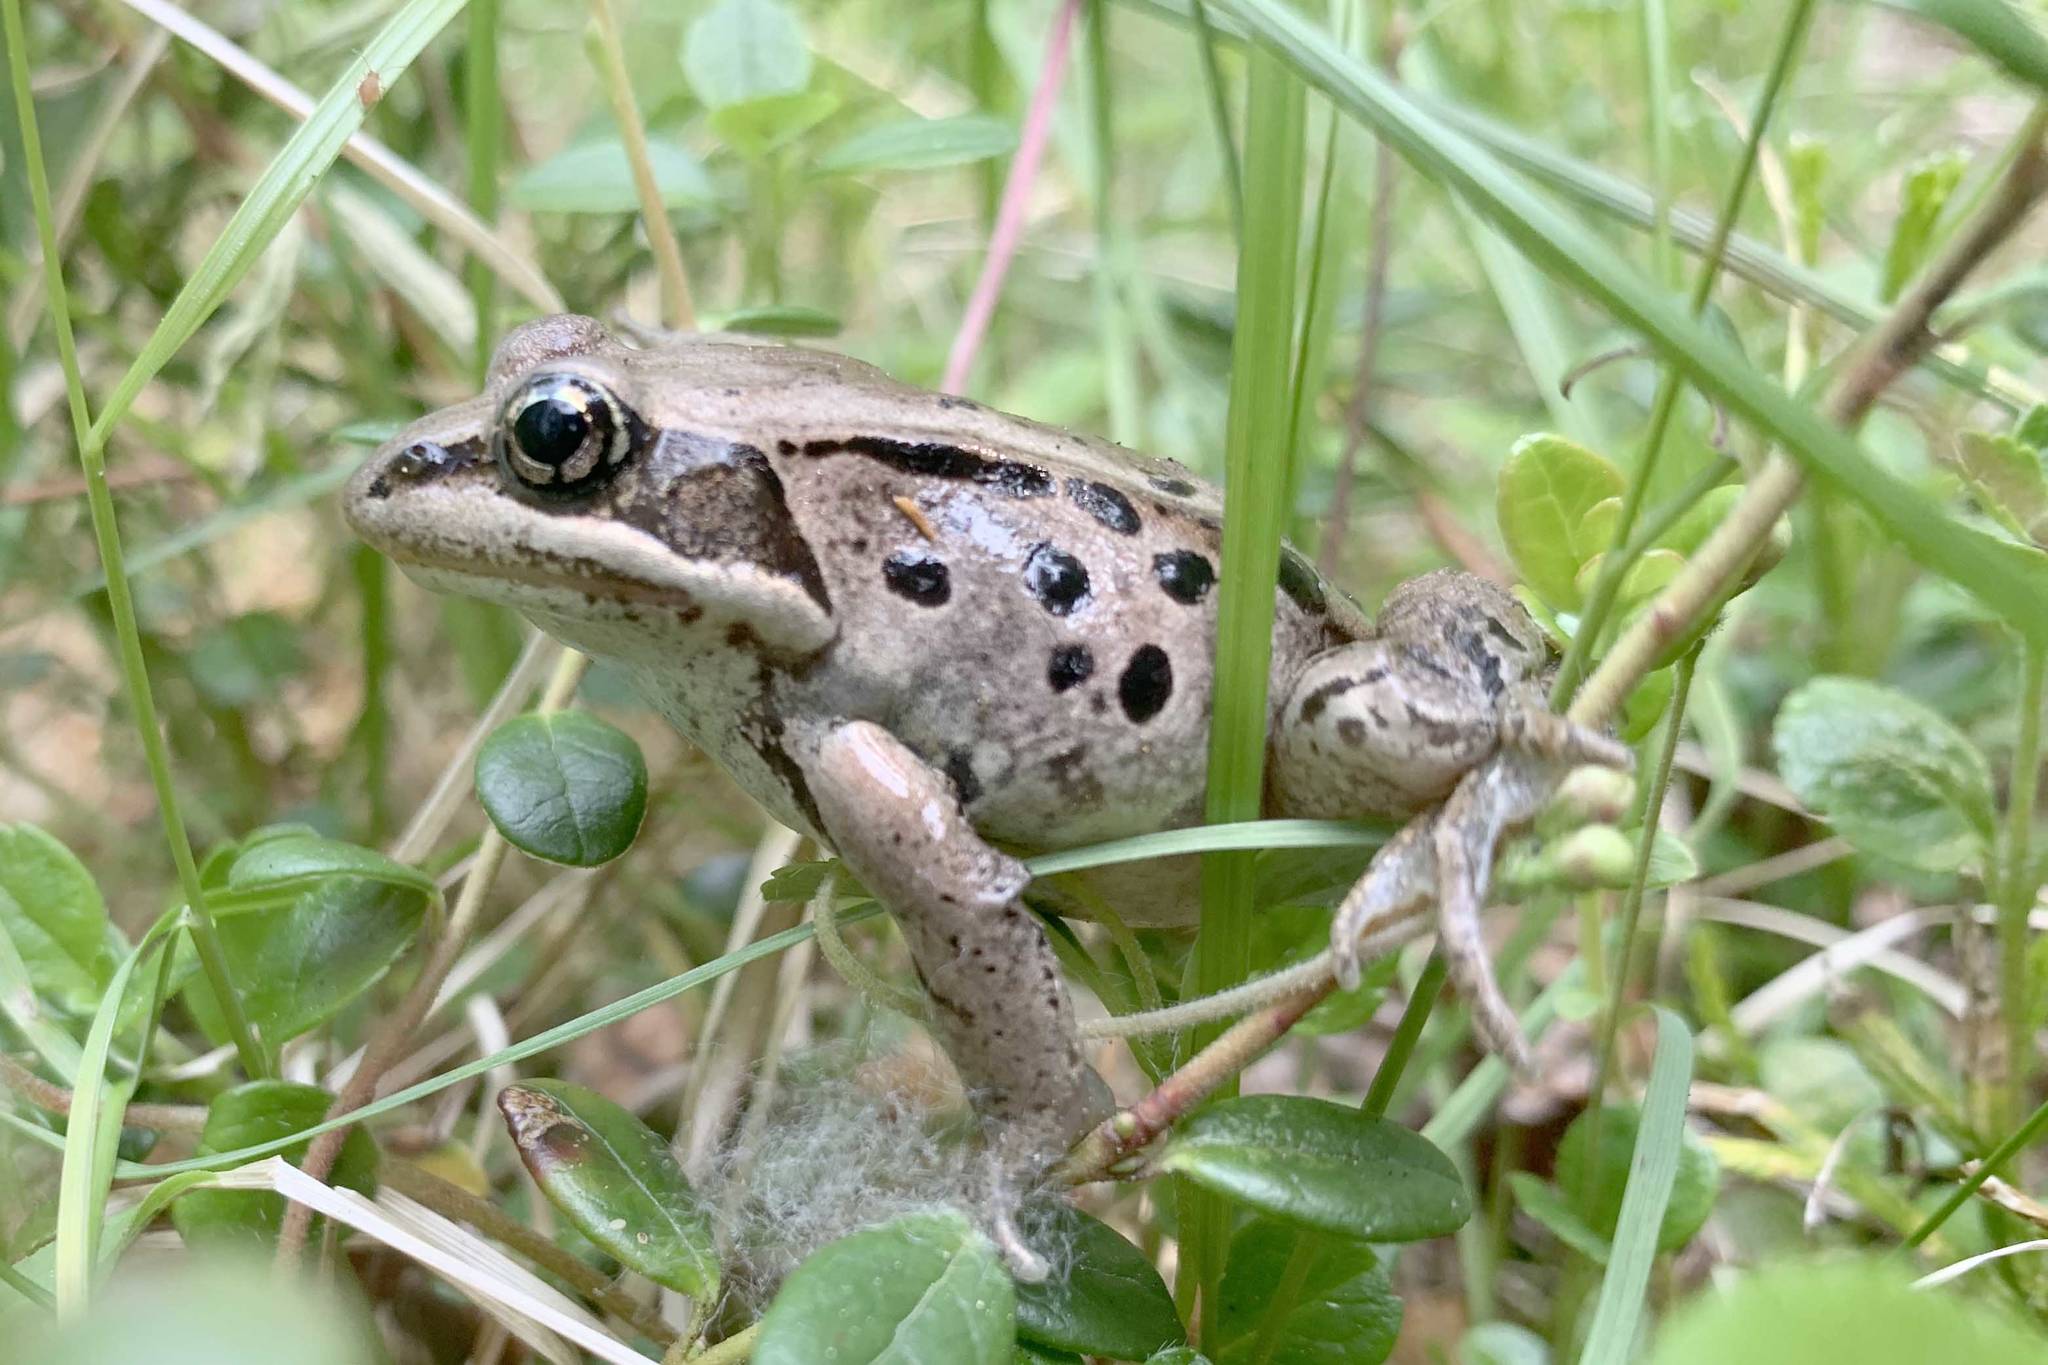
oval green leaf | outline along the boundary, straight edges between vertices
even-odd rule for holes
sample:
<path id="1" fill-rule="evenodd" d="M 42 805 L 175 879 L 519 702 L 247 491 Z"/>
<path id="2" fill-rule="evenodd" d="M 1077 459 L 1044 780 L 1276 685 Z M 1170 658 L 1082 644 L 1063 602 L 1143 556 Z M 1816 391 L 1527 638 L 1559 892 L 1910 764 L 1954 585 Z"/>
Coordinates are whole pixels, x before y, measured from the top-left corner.
<path id="1" fill-rule="evenodd" d="M 204 1156 L 282 1138 L 321 1122 L 335 1097 L 317 1086 L 277 1080 L 257 1080 L 221 1092 L 210 1103 L 197 1151 Z M 198 1188 L 181 1195 L 171 1207 L 171 1220 L 186 1243 L 196 1249 L 266 1250 L 273 1245 L 286 1208 L 284 1196 L 265 1191 L 235 1191 Z M 360 1127 L 349 1130 L 328 1182 L 372 1196 L 376 1189 L 377 1148 Z M 300 1142 L 282 1153 L 296 1165 L 308 1144 Z"/>
<path id="2" fill-rule="evenodd" d="M 1504 463 L 1497 488 L 1497 518 L 1508 550 L 1523 578 L 1543 600 L 1558 610 L 1576 611 L 1584 604 L 1577 582 L 1581 566 L 1609 547 L 1595 533 L 1599 519 L 1588 520 L 1596 505 L 1620 496 L 1626 484 L 1619 470 L 1604 458 L 1556 434 L 1536 433 L 1518 440 Z"/>
<path id="3" fill-rule="evenodd" d="M 634 740 L 615 728 L 581 711 L 523 715 L 499 727 L 484 742 L 476 761 L 476 788 L 479 800 L 499 832 L 516 848 L 545 861 L 577 867 L 599 866 L 624 852 L 637 833 L 646 808 L 647 777 L 644 761 Z"/>
<path id="4" fill-rule="evenodd" d="M 1324 1099 L 1263 1095 L 1227 1100 L 1196 1113 L 1170 1136 L 1154 1169 L 1179 1175 L 1275 1217 L 1359 1240 L 1401 1242 L 1446 1235 L 1461 1226 L 1472 1212 L 1468 1191 L 1449 1159 L 1426 1139 L 1399 1125 Z"/>
<path id="5" fill-rule="evenodd" d="M 1272 1219 L 1254 1219 L 1232 1237 L 1219 1295 L 1215 1365 L 1377 1365 L 1392 1353 L 1404 1312 L 1387 1274 L 1370 1246 L 1350 1239 L 1317 1237 L 1312 1241 L 1306 1278 L 1298 1283 L 1294 1305 L 1273 1334 L 1271 1352 L 1261 1350 L 1266 1318 L 1304 1235 L 1297 1228 Z"/>
<path id="6" fill-rule="evenodd" d="M 1568 1128 L 1557 1155 L 1557 1186 L 1566 1192 L 1591 1191 L 1590 1204 L 1578 1203 L 1577 1209 L 1592 1219 L 1592 1229 L 1603 1241 L 1613 1238 L 1640 1126 L 1640 1110 L 1634 1105 L 1608 1104 L 1599 1122 L 1597 1159 L 1591 1156 L 1592 1129 L 1591 1110 L 1581 1114 Z M 1697 1234 L 1711 1212 L 1719 1190 L 1719 1163 L 1713 1153 L 1690 1127 L 1680 1126 L 1676 1171 L 1655 1242 L 1659 1252 L 1675 1251 Z"/>
<path id="7" fill-rule="evenodd" d="M 1007 155 L 1016 147 L 1017 133 L 1011 122 L 987 115 L 974 114 L 934 119 L 915 118 L 868 127 L 846 138 L 817 161 L 815 170 L 829 174 L 932 169 L 971 163 Z"/>
<path id="8" fill-rule="evenodd" d="M 843 329 L 840 317 L 824 310 L 800 305 L 762 305 L 736 309 L 709 325 L 715 330 L 782 336 L 819 337 L 836 335 Z"/>
<path id="9" fill-rule="evenodd" d="M 753 1354 L 754 1365 L 867 1365 L 871 1362 L 943 1361 L 950 1365 L 1006 1365 L 1014 1352 L 1015 1306 L 1013 1286 L 988 1240 L 956 1211 L 908 1214 L 830 1244 L 813 1254 L 787 1278 L 763 1319 Z"/>
<path id="10" fill-rule="evenodd" d="M 26 824 L 0 825 L 0 932 L 11 940 L 37 993 L 69 1013 L 90 1016 L 115 968 L 113 950 L 106 933 L 108 912 L 91 874 L 61 842 L 36 826 Z"/>
<path id="11" fill-rule="evenodd" d="M 1050 1206 L 1026 1223 L 1030 1241 L 1059 1248 L 1056 1272 L 1043 1283 L 1016 1286 L 1016 1335 L 1025 1342 L 1085 1355 L 1137 1360 L 1186 1339 L 1171 1295 L 1150 1259 L 1112 1228 L 1062 1203 Z"/>
<path id="12" fill-rule="evenodd" d="M 532 211 L 577 214 L 637 214 L 640 204 L 623 144 L 616 133 L 580 140 L 549 159 L 524 171 L 511 186 L 508 197 L 515 206 Z M 716 190 L 701 163 L 687 149 L 651 138 L 646 148 L 662 203 L 671 207 L 700 207 L 714 202 Z"/>
<path id="13" fill-rule="evenodd" d="M 240 886 L 229 885 L 216 904 L 219 936 L 247 1016 L 273 1048 L 332 1017 L 382 977 L 418 932 L 433 894 L 421 874 L 366 850 L 315 837 L 291 835 L 262 841 L 239 856 L 227 872 L 231 883 L 245 858 L 251 861 Z M 186 1000 L 204 1031 L 217 1042 L 226 1038 L 220 1013 L 206 978 L 197 975 L 185 984 Z M 257 876 L 258 872 L 277 872 L 275 881 Z M 352 866 L 369 875 L 348 875 Z"/>
<path id="14" fill-rule="evenodd" d="M 722 1279 L 708 1216 L 664 1141 L 628 1111 L 593 1091 L 561 1081 L 539 1080 L 505 1087 L 497 1101 L 522 1160 L 549 1201 L 589 1239 L 627 1267 L 668 1288 L 700 1300 L 714 1299 Z"/>
<path id="15" fill-rule="evenodd" d="M 691 24 L 684 42 L 683 67 L 688 82 L 703 105 L 713 110 L 755 99 L 801 91 L 809 83 L 812 61 L 801 23 L 793 11 L 778 0 L 720 0 Z"/>
<path id="16" fill-rule="evenodd" d="M 1832 676 L 1813 679 L 1787 698 L 1777 717 L 1773 738 L 1780 774 L 1804 803 L 1862 850 L 1929 871 L 1954 871 L 1983 859 L 1994 838 L 1995 816 L 1989 771 L 1983 757 L 1953 725 L 1926 705 L 1885 686 L 1858 679 Z"/>

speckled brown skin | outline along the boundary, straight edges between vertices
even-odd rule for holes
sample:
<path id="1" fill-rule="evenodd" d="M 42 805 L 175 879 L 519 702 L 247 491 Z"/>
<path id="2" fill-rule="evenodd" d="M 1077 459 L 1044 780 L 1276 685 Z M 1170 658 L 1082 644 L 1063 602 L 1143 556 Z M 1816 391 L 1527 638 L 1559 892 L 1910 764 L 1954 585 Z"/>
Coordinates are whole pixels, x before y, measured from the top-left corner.
<path id="1" fill-rule="evenodd" d="M 656 350 L 628 349 L 589 318 L 558 316 L 522 326 L 501 344 L 482 396 L 416 422 L 373 456 L 349 486 L 344 505 L 358 532 L 428 586 L 511 604 L 556 637 L 624 668 L 645 696 L 781 821 L 833 843 L 895 913 L 934 994 L 961 954 L 984 948 L 981 1008 L 954 993 L 950 1012 L 1044 1042 L 1032 1058 L 942 1026 L 968 1084 L 1005 1097 L 1004 1109 L 1080 1114 L 1078 1066 L 1069 1010 L 1041 932 L 1016 904 L 1015 863 L 992 850 L 1045 851 L 1197 822 L 1206 772 L 1221 502 L 1179 465 L 907 386 L 849 357 L 724 337 L 684 337 Z M 1543 640 L 1507 593 L 1462 574 L 1429 575 L 1391 597 L 1378 631 L 1288 549 L 1276 598 L 1271 687 L 1271 814 L 1354 816 L 1406 812 L 1437 798 L 1498 747 L 1501 717 L 1547 665 Z M 614 440 L 588 446 L 555 477 L 507 435 L 537 396 L 565 392 L 601 413 Z M 888 798 L 847 756 L 849 743 L 958 798 L 944 835 L 896 865 L 884 845 L 921 804 Z M 1195 909 L 1182 878 L 1104 879 L 1100 889 L 1132 923 L 1187 922 Z"/>

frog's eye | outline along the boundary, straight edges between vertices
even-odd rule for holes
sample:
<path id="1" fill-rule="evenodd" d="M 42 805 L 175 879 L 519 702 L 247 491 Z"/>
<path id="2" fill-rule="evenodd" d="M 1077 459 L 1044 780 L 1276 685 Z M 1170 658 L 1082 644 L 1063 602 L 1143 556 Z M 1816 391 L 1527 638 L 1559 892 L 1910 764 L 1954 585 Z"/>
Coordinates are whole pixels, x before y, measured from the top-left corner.
<path id="1" fill-rule="evenodd" d="M 588 378 L 571 374 L 542 374 L 527 380 L 505 404 L 499 424 L 499 450 L 506 467 L 524 484 L 538 489 L 565 491 L 579 487 L 619 466 L 631 449 L 632 435 L 629 413 L 610 391 Z"/>

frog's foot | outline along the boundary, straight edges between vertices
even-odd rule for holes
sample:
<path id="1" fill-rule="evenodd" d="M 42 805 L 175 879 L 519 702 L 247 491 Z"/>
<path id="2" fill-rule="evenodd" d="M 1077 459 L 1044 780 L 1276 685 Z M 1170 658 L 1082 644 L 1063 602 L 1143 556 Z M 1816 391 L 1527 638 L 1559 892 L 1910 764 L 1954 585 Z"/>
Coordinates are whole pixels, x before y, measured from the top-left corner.
<path id="1" fill-rule="evenodd" d="M 1633 769 L 1633 752 L 1618 740 L 1578 724 L 1551 710 L 1537 698 L 1516 701 L 1506 707 L 1500 719 L 1499 742 L 1502 749 L 1543 760 L 1559 770 L 1591 764 L 1626 771 Z"/>
<path id="2" fill-rule="evenodd" d="M 1021 1164 L 1048 1160 L 1102 1116 L 1100 1082 L 1082 1060 L 1072 1009 L 1049 942 L 1019 897 L 1030 877 L 1020 862 L 988 846 L 969 825 L 950 781 L 878 725 L 859 721 L 840 725 L 823 735 L 804 768 L 825 832 L 849 869 L 893 913 L 933 1005 L 933 1027 L 1000 1149 Z"/>
<path id="3" fill-rule="evenodd" d="M 1368 868 L 1340 902 L 1332 924 L 1331 945 L 1336 978 L 1342 989 L 1354 989 L 1359 983 L 1363 964 L 1358 951 L 1362 941 L 1384 928 L 1420 912 L 1436 893 L 1436 868 L 1431 833 L 1437 817 L 1433 810 L 1416 816 L 1379 849 Z"/>

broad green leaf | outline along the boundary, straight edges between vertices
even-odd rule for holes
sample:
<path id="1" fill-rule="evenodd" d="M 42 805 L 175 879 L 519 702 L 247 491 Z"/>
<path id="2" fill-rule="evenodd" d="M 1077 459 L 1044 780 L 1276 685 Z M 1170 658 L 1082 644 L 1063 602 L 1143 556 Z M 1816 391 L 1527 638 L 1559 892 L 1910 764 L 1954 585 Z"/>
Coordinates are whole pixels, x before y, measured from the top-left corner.
<path id="1" fill-rule="evenodd" d="M 1675 687 L 1675 676 L 1672 668 L 1668 666 L 1651 671 L 1634 687 L 1624 702 L 1617 728 L 1619 738 L 1626 744 L 1637 744 L 1650 735 L 1665 714 Z"/>
<path id="2" fill-rule="evenodd" d="M 1563 1138 L 1557 1157 L 1557 1186 L 1572 1196 L 1574 1207 L 1591 1215 L 1593 1231 L 1603 1240 L 1613 1237 L 1640 1123 L 1640 1113 L 1634 1105 L 1608 1104 L 1599 1123 L 1599 1153 L 1596 1160 L 1589 1153 L 1592 1125 L 1589 1111 L 1576 1118 Z M 1688 1127 L 1681 1127 L 1676 1172 L 1656 1243 L 1658 1251 L 1675 1251 L 1699 1231 L 1712 1209 L 1719 1187 L 1719 1162 L 1701 1138 Z M 1590 1205 L 1578 1194 L 1581 1190 L 1591 1190 Z"/>
<path id="3" fill-rule="evenodd" d="M 275 696 L 282 682 L 304 670 L 305 658 L 298 644 L 296 627 L 274 612 L 260 611 L 237 616 L 214 626 L 199 636 L 185 660 L 194 684 L 206 701 L 224 709 L 242 708 Z"/>
<path id="4" fill-rule="evenodd" d="M 812 61 L 801 23 L 792 9 L 778 0 L 720 0 L 691 24 L 684 42 L 683 65 L 686 77 L 699 100 L 712 110 L 767 96 L 787 94 L 803 90 L 809 83 Z"/>
<path id="5" fill-rule="evenodd" d="M 1169 1136 L 1154 1166 L 1161 1173 L 1178 1174 L 1250 1207 L 1302 1225 L 1362 1240 L 1397 1242 L 1442 1236 L 1458 1229 L 1471 1214 L 1470 1198 L 1462 1180 L 1443 1152 L 1410 1129 L 1330 1101 L 1305 1097 L 1262 1095 L 1225 1100 L 1195 1113 Z"/>
<path id="6" fill-rule="evenodd" d="M 2048 544 L 2048 473 L 2040 450 L 2015 436 L 1966 431 L 1959 435 L 1954 463 L 1980 508 L 2015 534 L 2038 544 Z"/>
<path id="7" fill-rule="evenodd" d="M 1287 1223 L 1262 1217 L 1248 1222 L 1232 1237 L 1219 1295 L 1217 1339 L 1211 1346 L 1216 1365 L 1376 1365 L 1392 1352 L 1404 1310 L 1371 1246 L 1361 1242 L 1302 1233 Z M 1273 1335 L 1270 1355 L 1263 1352 L 1261 1330 L 1292 1258 L 1306 1240 L 1314 1248 L 1306 1277 L 1298 1286 L 1294 1307 Z"/>
<path id="8" fill-rule="evenodd" d="M 335 1015 L 383 976 L 417 933 L 434 893 L 421 874 L 368 850 L 324 839 L 294 834 L 260 841 L 242 853 L 228 871 L 228 885 L 214 903 L 221 941 L 247 1017 L 274 1048 Z M 218 1007 L 205 977 L 195 976 L 184 984 L 186 1002 L 210 1037 L 225 1037 Z"/>
<path id="9" fill-rule="evenodd" d="M 830 1244 L 814 1253 L 787 1278 L 763 1319 L 752 1357 L 754 1365 L 872 1365 L 907 1365 L 927 1361 L 958 1365 L 1006 1365 L 1014 1351 L 1015 1311 L 1013 1286 L 988 1240 L 957 1211 L 911 1213 Z"/>
<path id="10" fill-rule="evenodd" d="M 1607 542 L 1589 533 L 1587 517 L 1597 505 L 1620 495 L 1626 481 L 1608 460 L 1558 435 L 1541 433 L 1523 437 L 1511 450 L 1499 477 L 1496 499 L 1497 517 L 1506 546 L 1521 576 L 1543 600 L 1558 610 L 1576 611 L 1584 604 L 1577 580 L 1583 564 L 1606 549 Z"/>
<path id="11" fill-rule="evenodd" d="M 476 790 L 487 815 L 509 843 L 534 857 L 569 866 L 594 867 L 621 855 L 632 843 L 646 811 L 647 777 L 643 756 L 630 736 L 586 713 L 570 711 L 520 716 L 500 726 L 484 741 L 476 761 Z"/>
<path id="12" fill-rule="evenodd" d="M 1910 278 L 1918 272 L 1932 243 L 1935 226 L 1967 167 L 1967 158 L 1950 151 L 1925 159 L 1908 171 L 1884 264 L 1880 294 L 1882 301 L 1890 302 Z"/>
<path id="13" fill-rule="evenodd" d="M 1853 1048 L 1835 1038 L 1782 1034 L 1769 1038 L 1759 1052 L 1759 1086 L 1821 1132 L 1838 1132 L 1865 1112 L 1889 1102 L 1886 1092 Z"/>
<path id="14" fill-rule="evenodd" d="M 1779 444 L 1802 467 L 1860 506 L 1915 559 L 1968 589 L 2032 640 L 2048 639 L 2048 554 L 2001 539 L 1958 521 L 1928 494 L 1877 464 L 1855 440 L 1753 365 L 1733 345 L 1690 315 L 1670 291 L 1647 279 L 1590 229 L 1563 212 L 1425 102 L 1353 54 L 1283 0 L 1213 0 L 1213 7 L 1240 23 L 1257 43 L 1281 55 L 1298 78 L 1327 95 L 1343 112 L 1368 124 L 1390 147 L 1435 183 L 1463 198 L 1500 227 L 1534 262 L 1644 336 L 1669 363 L 1730 411 Z"/>
<path id="15" fill-rule="evenodd" d="M 972 114 L 934 119 L 911 118 L 868 127 L 846 138 L 818 159 L 813 168 L 819 172 L 833 174 L 931 169 L 966 164 L 1009 154 L 1016 147 L 1017 133 L 1011 122 L 988 115 Z"/>
<path id="16" fill-rule="evenodd" d="M 711 329 L 766 335 L 805 337 L 836 336 L 843 328 L 842 320 L 836 315 L 820 309 L 796 305 L 764 305 L 736 309 L 707 324 Z"/>
<path id="17" fill-rule="evenodd" d="M 709 1214 L 685 1178 L 667 1143 L 627 1110 L 593 1091 L 558 1080 L 539 1080 L 506 1087 L 497 1099 L 517 1151 L 543 1193 L 583 1234 L 625 1266 L 666 1287 L 704 1302 L 716 1301 L 721 1275 Z"/>
<path id="18" fill-rule="evenodd" d="M 1661 1238 L 1673 1230 L 1666 1217 L 1683 1157 L 1687 1098 L 1692 1077 L 1693 1045 L 1690 1030 L 1674 1013 L 1660 1007 L 1650 1007 L 1657 1024 L 1657 1042 L 1642 1107 L 1642 1121 L 1634 1141 L 1609 1260 L 1604 1272 L 1580 1365 L 1620 1365 L 1629 1360 L 1649 1308 L 1646 1292 Z M 1686 1238 L 1702 1223 L 1713 1202 L 1709 1193 L 1706 1210 L 1686 1210 Z"/>
<path id="19" fill-rule="evenodd" d="M 1706 538 L 1709 533 L 1725 519 L 1729 511 L 1740 498 L 1743 490 L 1740 485 L 1728 484 L 1712 489 L 1681 516 L 1659 539 L 1659 545 L 1689 557 Z"/>
<path id="20" fill-rule="evenodd" d="M 322 1121 L 334 1097 L 321 1087 L 278 1080 L 257 1080 L 220 1093 L 211 1101 L 198 1149 L 201 1154 L 225 1151 L 290 1135 Z M 282 1195 L 265 1191 L 200 1189 L 189 1191 L 171 1205 L 171 1218 L 183 1240 L 196 1249 L 266 1251 L 274 1244 L 287 1202 Z M 373 1196 L 376 1188 L 377 1149 L 368 1134 L 359 1127 L 349 1131 L 328 1182 Z M 286 1150 L 285 1157 L 296 1164 L 309 1143 L 303 1141 Z"/>
<path id="21" fill-rule="evenodd" d="M 838 110 L 840 97 L 825 90 L 799 90 L 785 93 L 761 96 L 713 109 L 707 122 L 714 136 L 748 159 L 758 159 L 796 139 Z"/>
<path id="22" fill-rule="evenodd" d="M 1860 679 L 1830 676 L 1813 679 L 1790 696 L 1780 709 L 1772 736 L 1780 774 L 1805 804 L 1862 850 L 1930 871 L 1953 871 L 1982 861 L 1994 838 L 1995 815 L 1989 771 L 1981 753 L 1945 719 L 1925 705 L 1890 688 Z"/>
<path id="23" fill-rule="evenodd" d="M 2011 433 L 2014 438 L 2038 452 L 2048 451 L 2048 403 L 2033 405 L 2014 422 Z"/>
<path id="24" fill-rule="evenodd" d="M 10 939 L 37 994 L 68 1013 L 84 1017 L 93 1011 L 116 965 L 107 933 L 107 909 L 89 872 L 62 843 L 38 827 L 25 823 L 0 826 L 0 931 Z"/>
<path id="25" fill-rule="evenodd" d="M 1853 1361 L 1860 1365 L 1922 1365 L 1937 1361 L 1968 1362 L 1972 1365 L 2022 1365 L 2042 1359 L 2041 1337 L 1991 1302 L 1940 1289 L 1914 1292 L 1909 1265 L 1895 1258 L 1853 1257 L 1837 1252 L 1825 1259 L 1789 1260 L 1740 1274 L 1731 1284 L 1681 1303 L 1659 1332 L 1647 1357 L 1651 1365 L 1807 1365 L 1820 1361 Z"/>
<path id="26" fill-rule="evenodd" d="M 1185 1339 L 1172 1297 L 1149 1258 L 1113 1229 L 1061 1202 L 1033 1211 L 1026 1224 L 1031 1241 L 1059 1248 L 1053 1275 L 1041 1283 L 1016 1285 L 1016 1334 L 1026 1343 L 1083 1354 L 1136 1360 Z"/>
<path id="27" fill-rule="evenodd" d="M 1662 591 L 1679 573 L 1684 563 L 1683 556 L 1673 550 L 1659 547 L 1646 550 L 1629 566 L 1616 600 L 1616 607 L 1626 609 L 1641 604 Z M 1582 603 L 1590 592 L 1606 556 L 1604 551 L 1596 551 L 1578 568 L 1573 587 L 1576 602 Z"/>
<path id="28" fill-rule="evenodd" d="M 1587 1225 L 1580 1213 L 1573 1195 L 1529 1172 L 1512 1172 L 1509 1177 L 1509 1184 L 1517 1204 L 1524 1214 L 1543 1226 L 1562 1242 L 1596 1265 L 1605 1266 L 1610 1254 L 1608 1236 Z M 1618 1179 L 1612 1197 L 1618 1210 L 1621 1184 Z M 1627 1152 L 1623 1152 L 1624 1167 Z"/>
<path id="29" fill-rule="evenodd" d="M 227 869 L 224 885 L 233 892 L 292 891 L 338 877 L 354 877 L 412 890 L 425 897 L 436 894 L 435 881 L 420 870 L 397 862 L 372 849 L 304 832 L 300 827 L 280 827 L 251 835 Z"/>
<path id="30" fill-rule="evenodd" d="M 578 214 L 637 214 L 640 203 L 623 143 L 616 133 L 580 140 L 545 161 L 524 171 L 512 184 L 507 194 L 512 205 L 532 211 Z M 675 144 L 650 138 L 646 149 L 662 203 L 672 207 L 699 207 L 715 202 L 717 192 L 701 163 L 690 152 Z"/>

